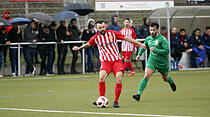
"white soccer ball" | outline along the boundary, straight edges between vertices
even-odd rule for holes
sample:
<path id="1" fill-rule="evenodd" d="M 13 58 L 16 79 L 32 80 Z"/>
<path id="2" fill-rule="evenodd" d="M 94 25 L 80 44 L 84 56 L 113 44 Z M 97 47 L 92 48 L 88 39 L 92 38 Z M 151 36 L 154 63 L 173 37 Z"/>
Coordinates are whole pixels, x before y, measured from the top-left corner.
<path id="1" fill-rule="evenodd" d="M 102 96 L 101 96 L 97 99 L 96 103 L 98 107 L 104 108 L 108 106 L 108 99 L 106 97 Z"/>

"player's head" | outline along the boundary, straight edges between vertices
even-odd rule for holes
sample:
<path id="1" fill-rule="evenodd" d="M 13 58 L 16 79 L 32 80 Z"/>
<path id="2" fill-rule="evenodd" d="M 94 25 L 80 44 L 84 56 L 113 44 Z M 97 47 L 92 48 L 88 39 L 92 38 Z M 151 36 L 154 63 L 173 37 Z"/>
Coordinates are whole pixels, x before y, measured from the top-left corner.
<path id="1" fill-rule="evenodd" d="M 157 22 L 153 22 L 150 24 L 149 31 L 150 29 L 150 34 L 152 37 L 156 37 L 158 34 L 159 24 Z"/>
<path id="2" fill-rule="evenodd" d="M 200 36 L 201 34 L 201 30 L 198 28 L 196 28 L 194 32 L 195 32 L 195 36 Z"/>
<path id="3" fill-rule="evenodd" d="M 125 27 L 129 27 L 130 25 L 130 19 L 129 18 L 125 18 L 124 21 L 124 25 Z"/>
<path id="4" fill-rule="evenodd" d="M 204 29 L 206 29 L 205 32 L 206 34 L 210 33 L 210 26 L 208 26 Z"/>
<path id="5" fill-rule="evenodd" d="M 181 30 L 180 28 L 180 34 L 181 36 L 185 36 L 186 34 L 186 30 L 182 28 Z"/>
<path id="6" fill-rule="evenodd" d="M 104 33 L 105 35 L 106 30 L 106 26 L 104 21 L 97 21 L 96 24 L 96 28 L 99 33 L 103 35 Z"/>
<path id="7" fill-rule="evenodd" d="M 167 28 L 165 26 L 161 26 L 160 30 L 161 34 L 166 34 L 167 32 Z"/>
<path id="8" fill-rule="evenodd" d="M 77 25 L 77 19 L 76 18 L 72 18 L 70 22 L 73 27 L 76 27 Z"/>

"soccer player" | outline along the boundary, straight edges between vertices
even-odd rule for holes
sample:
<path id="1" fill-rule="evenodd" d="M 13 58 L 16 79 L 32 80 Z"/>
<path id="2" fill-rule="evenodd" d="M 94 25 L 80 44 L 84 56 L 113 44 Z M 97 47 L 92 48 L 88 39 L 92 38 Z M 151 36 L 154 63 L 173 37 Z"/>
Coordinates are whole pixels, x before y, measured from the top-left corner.
<path id="1" fill-rule="evenodd" d="M 124 71 L 122 62 L 117 45 L 117 40 L 125 40 L 129 42 L 134 43 L 137 45 L 143 47 L 141 48 L 145 48 L 145 45 L 129 37 L 126 37 L 118 32 L 110 30 L 106 30 L 106 27 L 104 21 L 99 21 L 97 22 L 96 23 L 96 28 L 98 32 L 98 33 L 91 38 L 87 43 L 79 47 L 75 46 L 73 49 L 73 50 L 78 51 L 81 49 L 87 48 L 91 46 L 95 46 L 97 44 L 99 51 L 99 56 L 101 63 L 101 67 L 99 77 L 99 90 L 100 96 L 105 96 L 105 89 L 106 91 L 105 84 L 105 80 L 111 72 L 112 71 L 116 79 L 115 95 L 115 99 L 113 105 L 114 108 L 119 108 L 118 101 L 119 98 L 121 93 L 122 83 L 122 78 Z M 93 104 L 96 105 L 95 101 Z"/>
<path id="2" fill-rule="evenodd" d="M 124 61 L 124 68 L 126 71 L 127 67 L 131 70 L 131 74 L 130 72 L 129 76 L 133 76 L 135 73 L 132 66 L 131 60 L 131 56 L 134 50 L 134 46 L 135 48 L 135 53 L 137 49 L 135 44 L 128 42 L 124 40 L 123 39 L 121 48 L 122 50 L 122 58 Z M 123 28 L 119 31 L 121 34 L 127 36 L 125 37 L 130 37 L 134 39 L 136 39 L 136 35 L 134 30 L 130 27 L 130 20 L 129 18 L 125 18 L 124 23 L 124 28 Z"/>
<path id="3" fill-rule="evenodd" d="M 144 43 L 147 46 L 145 47 L 150 49 L 150 53 L 148 61 L 146 66 L 144 78 L 141 80 L 138 91 L 138 94 L 132 96 L 136 101 L 140 101 L 140 98 L 144 89 L 145 89 L 148 81 L 152 75 L 156 70 L 161 73 L 162 77 L 165 82 L 168 82 L 171 87 L 172 91 L 176 91 L 176 86 L 170 75 L 168 75 L 169 66 L 168 65 L 168 60 L 169 48 L 167 40 L 164 36 L 158 33 L 159 25 L 158 23 L 154 22 L 152 23 L 151 23 L 149 28 L 150 32 L 150 36 L 147 37 Z M 145 50 L 141 48 L 136 58 L 136 60 L 139 60 L 140 57 Z"/>

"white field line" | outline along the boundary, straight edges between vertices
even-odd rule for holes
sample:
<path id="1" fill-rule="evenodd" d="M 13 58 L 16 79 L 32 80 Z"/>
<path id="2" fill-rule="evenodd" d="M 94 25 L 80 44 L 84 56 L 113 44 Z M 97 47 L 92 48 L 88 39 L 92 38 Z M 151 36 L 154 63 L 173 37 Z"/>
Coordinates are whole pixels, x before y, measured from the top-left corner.
<path id="1" fill-rule="evenodd" d="M 90 112 L 74 111 L 65 111 L 49 110 L 45 110 L 29 109 L 25 109 L 9 108 L 0 108 L 0 110 L 7 110 L 20 111 L 24 111 L 35 112 L 39 112 L 54 113 L 63 113 L 78 114 L 84 114 L 99 115 L 112 115 L 127 116 L 140 116 L 155 117 L 193 117 L 191 116 L 179 116 L 163 115 L 159 115 L 143 114 L 138 114 L 122 113 L 106 113 L 94 112 Z"/>
<path id="2" fill-rule="evenodd" d="M 55 78 L 56 77 L 49 77 L 33 78 L 28 77 L 20 78 L 20 77 L 12 79 L 8 79 L 0 78 L 0 82 L 3 81 L 11 81 L 16 80 L 14 81 L 21 80 L 19 81 L 24 80 L 44 80 L 55 79 L 57 80 L 62 79 L 66 79 L 81 80 L 90 80 L 87 78 L 93 78 L 93 76 L 99 76 L 98 74 L 95 74 L 91 75 L 83 75 L 71 76 L 71 75 L 59 77 L 59 76 Z M 190 74 L 201 73 L 210 72 L 210 71 L 193 71 L 185 72 L 179 71 L 181 72 L 169 72 L 169 74 Z M 144 76 L 144 72 L 139 72 L 141 73 L 139 73 L 134 74 L 138 76 L 140 75 Z M 156 72 L 152 75 L 160 75 L 160 73 Z M 32 76 L 35 77 L 37 76 Z"/>

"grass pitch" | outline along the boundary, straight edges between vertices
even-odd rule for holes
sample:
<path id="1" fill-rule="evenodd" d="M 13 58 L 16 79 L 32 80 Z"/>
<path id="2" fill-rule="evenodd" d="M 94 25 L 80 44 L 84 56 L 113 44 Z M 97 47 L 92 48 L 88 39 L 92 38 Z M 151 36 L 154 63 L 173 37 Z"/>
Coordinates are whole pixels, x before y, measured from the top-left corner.
<path id="1" fill-rule="evenodd" d="M 106 117 L 129 116 L 146 116 L 156 116 L 167 115 L 168 117 L 173 116 L 197 116 L 206 117 L 210 116 L 210 70 L 202 70 L 198 71 L 186 71 L 170 72 L 170 74 L 174 80 L 177 86 L 177 92 L 172 92 L 168 83 L 163 82 L 159 73 L 155 73 L 151 78 L 141 98 L 141 102 L 137 102 L 132 99 L 132 95 L 137 93 L 138 86 L 142 77 L 143 77 L 144 73 L 140 72 L 130 78 L 126 72 L 123 78 L 123 88 L 119 102 L 120 108 L 117 109 L 112 107 L 114 97 L 115 79 L 113 75 L 111 74 L 106 81 L 106 96 L 109 100 L 109 106 L 106 108 L 98 108 L 91 104 L 99 97 L 98 88 L 98 74 L 76 75 L 60 75 L 45 77 L 38 76 L 36 77 L 12 78 L 0 78 L 0 117 L 84 117 Z M 15 108 L 15 110 L 11 110 L 11 108 Z M 28 109 L 26 110 L 19 110 L 21 109 Z"/>

